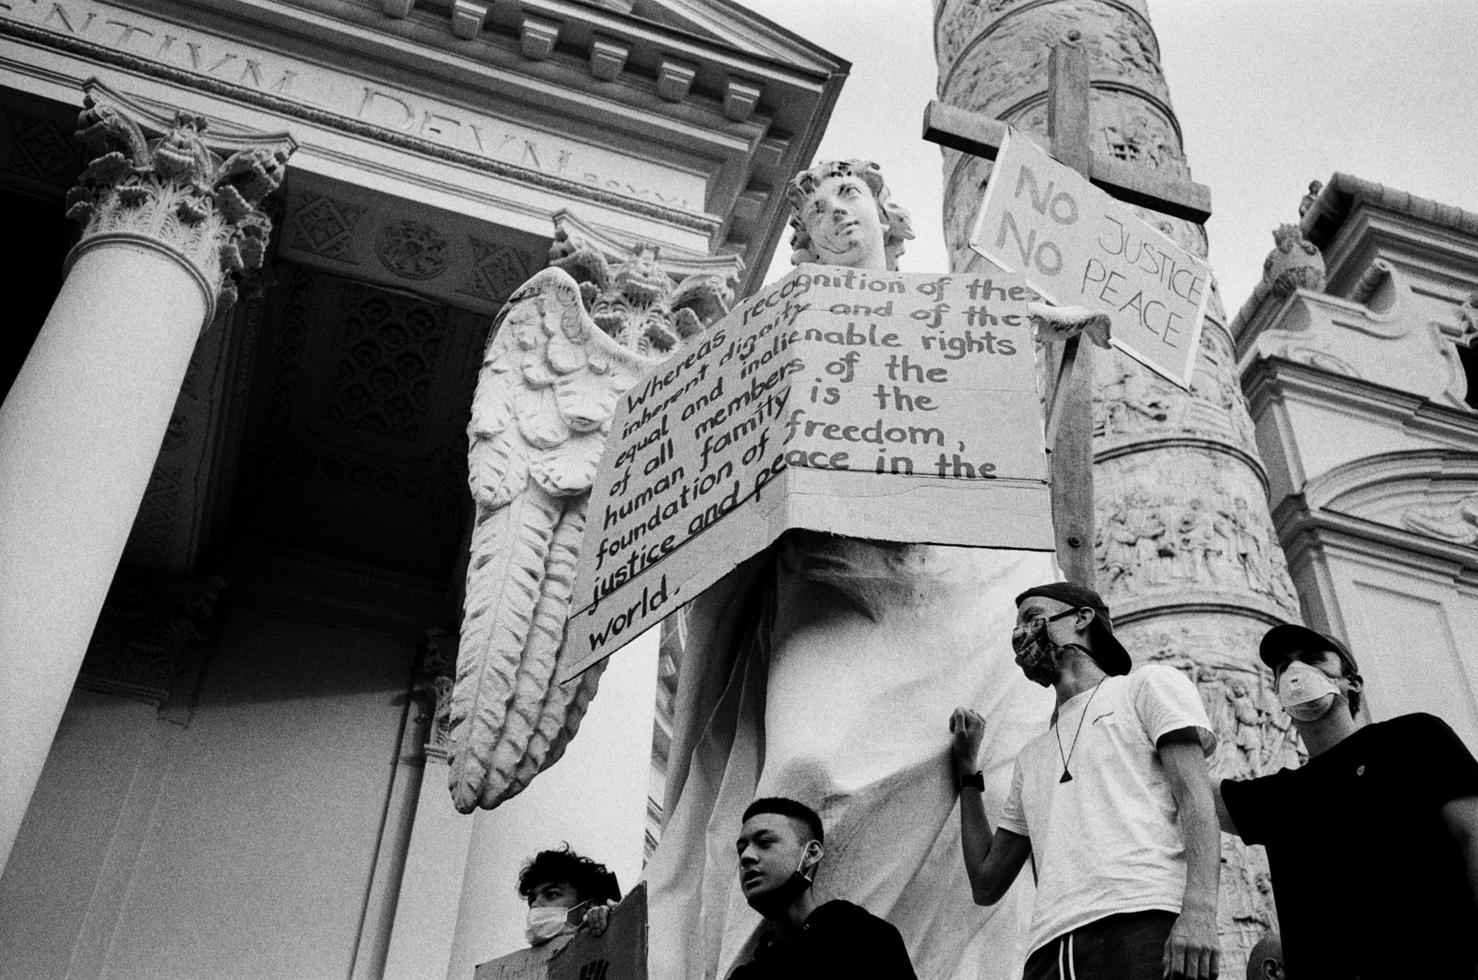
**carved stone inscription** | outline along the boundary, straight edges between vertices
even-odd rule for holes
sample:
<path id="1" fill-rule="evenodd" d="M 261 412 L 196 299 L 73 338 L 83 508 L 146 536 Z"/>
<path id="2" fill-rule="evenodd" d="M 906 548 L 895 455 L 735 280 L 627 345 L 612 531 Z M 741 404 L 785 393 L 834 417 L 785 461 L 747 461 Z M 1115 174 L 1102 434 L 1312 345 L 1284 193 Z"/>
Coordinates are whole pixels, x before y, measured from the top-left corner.
<path id="1" fill-rule="evenodd" d="M 14 21 L 64 37 L 83 40 L 133 58 L 217 80 L 471 154 L 686 211 L 700 211 L 704 197 L 702 177 L 682 174 L 608 150 L 382 85 L 347 72 L 286 58 L 266 48 L 257 48 L 91 0 L 0 0 L 0 21 Z"/>

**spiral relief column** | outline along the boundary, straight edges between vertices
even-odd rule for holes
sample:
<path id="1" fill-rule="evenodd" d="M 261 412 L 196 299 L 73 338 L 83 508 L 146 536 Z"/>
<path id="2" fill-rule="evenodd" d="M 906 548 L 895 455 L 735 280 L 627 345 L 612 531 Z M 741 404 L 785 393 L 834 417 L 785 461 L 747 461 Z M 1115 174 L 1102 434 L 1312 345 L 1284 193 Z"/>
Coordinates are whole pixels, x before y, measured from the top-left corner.
<path id="1" fill-rule="evenodd" d="M 1260 636 L 1272 623 L 1299 618 L 1298 606 L 1269 515 L 1265 469 L 1257 454 L 1249 415 L 1234 374 L 1233 348 L 1220 298 L 1213 290 L 1190 393 L 1180 391 L 1116 351 L 1099 359 L 1094 394 L 1095 513 L 1097 585 L 1114 611 L 1118 631 L 1137 662 L 1165 662 L 1181 668 L 1198 684 L 1221 739 L 1213 770 L 1216 777 L 1254 775 L 1295 762 L 1298 746 L 1255 653 Z M 941 101 L 1013 124 L 1047 146 L 1047 61 L 1052 42 L 1078 30 L 1090 60 L 1092 152 L 1097 159 L 1114 158 L 1185 181 L 1190 177 L 1145 0 L 935 0 L 935 38 Z M 1276 923 L 1263 855 L 1224 838 L 1221 919 L 1225 976 L 1240 975 L 1250 943 Z M 954 272 L 989 269 L 967 244 L 991 163 L 946 149 L 944 226 Z M 1204 227 L 1143 210 L 1140 215 L 1201 256 L 1207 253 Z"/>

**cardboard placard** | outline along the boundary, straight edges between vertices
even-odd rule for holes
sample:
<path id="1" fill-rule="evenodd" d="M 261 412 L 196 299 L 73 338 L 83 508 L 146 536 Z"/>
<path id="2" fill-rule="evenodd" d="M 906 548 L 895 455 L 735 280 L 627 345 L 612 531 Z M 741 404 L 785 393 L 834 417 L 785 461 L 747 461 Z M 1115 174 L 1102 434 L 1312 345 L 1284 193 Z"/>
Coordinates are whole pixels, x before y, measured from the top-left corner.
<path id="1" fill-rule="evenodd" d="M 599 937 L 582 930 L 544 963 L 529 963 L 524 950 L 478 965 L 473 980 L 647 980 L 647 937 L 648 921 L 645 883 L 639 883 L 611 912 L 607 928 Z"/>
<path id="2" fill-rule="evenodd" d="M 1025 306 L 1037 297 L 1016 278 L 872 272 L 808 264 L 742 302 L 691 351 L 654 369 L 622 397 L 591 496 L 566 637 L 565 680 L 618 649 L 794 527 L 879 540 L 1038 550 L 1054 549 L 1032 335 Z"/>
<path id="3" fill-rule="evenodd" d="M 969 245 L 998 268 L 1022 275 L 1026 283 L 1056 305 L 1086 306 L 1110 315 L 1112 345 L 1183 389 L 1188 389 L 1210 291 L 1211 267 L 1135 214 L 1132 209 L 1091 184 L 1086 177 L 1060 163 L 1023 133 L 1011 128 L 995 162 Z"/>

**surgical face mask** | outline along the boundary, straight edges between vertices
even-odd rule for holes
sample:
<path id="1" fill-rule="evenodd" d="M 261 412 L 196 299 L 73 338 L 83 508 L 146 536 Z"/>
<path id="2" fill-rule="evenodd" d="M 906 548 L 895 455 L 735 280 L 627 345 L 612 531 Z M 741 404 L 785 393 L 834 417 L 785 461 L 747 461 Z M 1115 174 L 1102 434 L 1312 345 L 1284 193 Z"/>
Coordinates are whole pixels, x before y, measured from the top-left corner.
<path id="1" fill-rule="evenodd" d="M 525 934 L 526 941 L 532 946 L 541 945 L 570 930 L 570 917 L 578 908 L 589 903 L 583 902 L 572 908 L 566 908 L 553 906 L 543 907 L 532 907 L 528 910 Z"/>
<path id="2" fill-rule="evenodd" d="M 1289 715 L 1297 721 L 1308 722 L 1316 721 L 1325 716 L 1342 696 L 1336 682 L 1326 674 L 1310 664 L 1295 661 L 1285 668 L 1278 682 L 1278 694 L 1280 702 Z"/>

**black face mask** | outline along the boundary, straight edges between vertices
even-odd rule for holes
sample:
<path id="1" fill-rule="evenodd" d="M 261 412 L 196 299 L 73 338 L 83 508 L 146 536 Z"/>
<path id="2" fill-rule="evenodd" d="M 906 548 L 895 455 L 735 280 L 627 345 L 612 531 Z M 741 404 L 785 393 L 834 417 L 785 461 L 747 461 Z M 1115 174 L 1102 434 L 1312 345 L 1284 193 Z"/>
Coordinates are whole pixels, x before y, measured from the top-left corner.
<path id="1" fill-rule="evenodd" d="M 1063 650 L 1072 647 L 1084 648 L 1077 644 L 1057 644 L 1051 641 L 1047 634 L 1047 626 L 1052 622 L 1076 613 L 1078 609 L 1069 609 L 1053 616 L 1035 618 L 1022 632 L 1013 632 L 1012 643 L 1016 662 L 1028 679 L 1045 687 L 1050 687 L 1059 677 Z"/>

